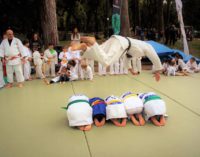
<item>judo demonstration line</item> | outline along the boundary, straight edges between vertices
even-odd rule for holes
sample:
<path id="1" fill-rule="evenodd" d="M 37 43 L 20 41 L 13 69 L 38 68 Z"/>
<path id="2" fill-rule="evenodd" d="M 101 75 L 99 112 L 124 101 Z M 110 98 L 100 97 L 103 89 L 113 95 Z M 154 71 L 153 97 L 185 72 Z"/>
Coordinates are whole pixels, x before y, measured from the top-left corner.
<path id="1" fill-rule="evenodd" d="M 90 157 L 92 157 L 91 149 L 90 148 L 88 139 L 86 133 L 86 131 L 83 131 L 86 143 Z M 75 89 L 73 85 L 73 81 L 71 81 L 71 86 L 74 94 L 76 94 Z"/>
<path id="2" fill-rule="evenodd" d="M 136 78 L 129 75 L 127 77 L 131 79 L 133 79 L 138 82 L 156 91 L 170 99 L 175 102 L 180 106 L 189 111 L 200 117 L 200 113 L 194 111 L 180 102 L 166 94 L 159 90 L 155 88 L 144 82 L 137 79 Z"/>

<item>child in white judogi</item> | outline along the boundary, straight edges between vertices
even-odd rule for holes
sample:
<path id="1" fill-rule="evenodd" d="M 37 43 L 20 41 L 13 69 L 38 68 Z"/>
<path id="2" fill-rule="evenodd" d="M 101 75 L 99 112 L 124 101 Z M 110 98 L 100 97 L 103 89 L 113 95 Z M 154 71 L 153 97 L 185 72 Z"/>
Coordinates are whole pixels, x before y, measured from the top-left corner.
<path id="1" fill-rule="evenodd" d="M 98 62 L 98 73 L 101 77 L 103 75 L 104 77 L 107 73 L 107 69 L 106 66 L 105 66 Z"/>
<path id="2" fill-rule="evenodd" d="M 68 50 L 67 52 L 68 49 L 67 46 L 64 46 L 62 50 L 62 52 L 60 52 L 59 57 L 60 61 L 61 60 L 59 72 L 57 73 L 60 73 L 63 67 L 67 67 L 68 60 L 67 57 L 68 53 L 67 55 Z"/>
<path id="3" fill-rule="evenodd" d="M 42 58 L 39 51 L 34 51 L 33 54 L 33 60 L 35 67 L 36 73 L 36 77 L 42 79 L 46 78 L 45 77 L 42 71 L 42 67 L 43 63 Z"/>
<path id="4" fill-rule="evenodd" d="M 153 92 L 149 92 L 147 93 L 143 93 L 139 94 L 140 99 L 142 99 L 144 106 L 144 112 L 146 121 L 149 120 L 155 125 L 158 126 L 164 126 L 166 122 L 165 120 L 166 110 L 166 106 L 165 102 L 161 99 L 162 98 Z"/>
<path id="5" fill-rule="evenodd" d="M 55 77 L 55 68 L 56 64 L 58 64 L 57 52 L 54 50 L 54 48 L 53 44 L 50 43 L 48 49 L 44 51 L 45 68 L 45 74 L 48 78 L 50 75 L 50 70 L 51 72 L 51 77 Z"/>
<path id="6" fill-rule="evenodd" d="M 123 99 L 124 104 L 127 114 L 130 118 L 134 125 L 138 126 L 142 126 L 145 125 L 145 121 L 142 115 L 143 109 L 143 103 L 141 99 L 137 96 L 138 95 L 131 92 L 127 92 L 125 93 L 121 96 L 122 101 Z"/>
<path id="7" fill-rule="evenodd" d="M 188 69 L 190 73 L 199 72 L 197 63 L 195 58 L 194 57 L 190 58 L 190 59 L 186 64 Z"/>
<path id="8" fill-rule="evenodd" d="M 91 130 L 93 121 L 92 116 L 92 112 L 93 114 L 92 108 L 89 103 L 89 98 L 86 96 L 81 94 L 77 94 L 72 96 L 71 96 L 68 101 L 67 107 L 63 109 L 65 109 L 67 110 L 66 112 L 69 122 L 69 126 L 74 127 L 76 127 L 83 131 L 87 131 Z"/>
<path id="9" fill-rule="evenodd" d="M 106 120 L 110 120 L 112 121 L 114 125 L 122 127 L 126 126 L 126 123 L 127 119 L 126 121 L 127 116 L 124 104 L 121 99 L 117 97 L 112 95 L 112 96 L 107 97 L 105 100 L 106 104 L 107 104 L 106 109 Z"/>
<path id="10" fill-rule="evenodd" d="M 29 42 L 30 41 L 26 40 L 23 42 L 24 48 L 24 50 L 26 54 L 25 63 L 24 61 L 23 68 L 24 76 L 25 80 L 31 80 L 31 65 L 32 57 L 32 53 L 29 47 Z"/>
<path id="11" fill-rule="evenodd" d="M 81 76 L 80 74 L 82 80 L 93 80 L 93 77 L 92 68 L 88 65 L 86 60 L 82 60 L 81 63 L 81 68 L 80 72 Z"/>
<path id="12" fill-rule="evenodd" d="M 70 60 L 75 60 L 76 64 L 74 71 L 75 69 L 74 73 L 75 71 L 76 75 L 79 76 L 80 74 L 80 62 L 81 58 L 80 55 L 80 51 L 79 50 L 75 51 L 71 51 L 71 48 L 69 48 L 67 54 L 67 59 Z"/>
<path id="13" fill-rule="evenodd" d="M 2 59 L 0 55 L 0 88 L 4 87 L 5 83 L 4 81 L 3 68 Z"/>

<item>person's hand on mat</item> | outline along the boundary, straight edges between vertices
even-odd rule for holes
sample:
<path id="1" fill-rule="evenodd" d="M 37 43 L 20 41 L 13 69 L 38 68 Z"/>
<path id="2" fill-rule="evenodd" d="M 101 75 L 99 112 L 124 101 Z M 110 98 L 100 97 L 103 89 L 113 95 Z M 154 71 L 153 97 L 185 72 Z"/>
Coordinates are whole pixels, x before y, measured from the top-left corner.
<path id="1" fill-rule="evenodd" d="M 157 72 L 155 72 L 154 76 L 156 81 L 159 81 L 160 79 L 160 75 L 159 71 Z"/>

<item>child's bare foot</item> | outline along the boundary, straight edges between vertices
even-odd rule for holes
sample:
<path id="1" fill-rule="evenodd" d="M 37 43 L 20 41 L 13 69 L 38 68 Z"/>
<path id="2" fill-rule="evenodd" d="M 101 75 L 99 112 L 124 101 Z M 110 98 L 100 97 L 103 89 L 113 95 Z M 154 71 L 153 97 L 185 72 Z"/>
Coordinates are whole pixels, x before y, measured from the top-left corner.
<path id="1" fill-rule="evenodd" d="M 22 83 L 18 83 L 18 87 L 21 88 L 23 87 L 23 84 Z"/>
<path id="2" fill-rule="evenodd" d="M 124 127 L 126 124 L 126 119 L 124 117 L 121 124 L 118 120 L 119 119 L 112 119 L 110 120 L 114 123 L 113 124 L 119 127 Z"/>
<path id="3" fill-rule="evenodd" d="M 87 45 L 84 43 L 80 43 L 82 44 L 73 44 L 71 47 L 71 51 L 81 50 L 85 51 L 87 49 Z"/>
<path id="4" fill-rule="evenodd" d="M 94 37 L 82 36 L 80 40 L 86 43 L 89 43 L 89 45 L 93 45 L 96 41 L 96 39 Z"/>
<path id="5" fill-rule="evenodd" d="M 49 85 L 50 84 L 48 80 L 45 78 L 43 80 L 46 85 Z"/>
<path id="6" fill-rule="evenodd" d="M 166 121 L 164 116 L 162 115 L 160 118 L 160 123 L 163 127 L 166 123 Z"/>
<path id="7" fill-rule="evenodd" d="M 12 83 L 8 83 L 8 85 L 7 83 L 5 87 L 8 88 L 12 88 L 13 84 Z"/>
<path id="8" fill-rule="evenodd" d="M 84 131 L 85 126 L 78 126 L 78 129 L 82 131 Z"/>
<path id="9" fill-rule="evenodd" d="M 154 116 L 150 118 L 151 122 L 155 125 L 158 126 L 162 126 L 158 120 L 157 121 L 156 116 Z"/>
<path id="10" fill-rule="evenodd" d="M 133 124 L 137 126 L 141 126 L 140 125 L 139 121 L 137 121 L 134 115 L 131 115 L 130 117 Z"/>
<path id="11" fill-rule="evenodd" d="M 143 126 L 145 125 L 145 121 L 141 113 L 140 114 L 136 114 L 137 118 L 138 117 L 140 125 Z"/>
<path id="12" fill-rule="evenodd" d="M 92 126 L 93 125 L 87 125 L 84 127 L 84 131 L 88 131 L 91 130 Z"/>
<path id="13" fill-rule="evenodd" d="M 97 127 L 102 127 L 105 123 L 106 121 L 104 117 L 100 122 L 99 122 L 97 118 L 96 119 L 95 117 L 94 122 Z"/>
<path id="14" fill-rule="evenodd" d="M 134 69 L 129 69 L 129 72 L 133 75 L 138 75 L 138 73 L 136 73 L 132 70 Z"/>

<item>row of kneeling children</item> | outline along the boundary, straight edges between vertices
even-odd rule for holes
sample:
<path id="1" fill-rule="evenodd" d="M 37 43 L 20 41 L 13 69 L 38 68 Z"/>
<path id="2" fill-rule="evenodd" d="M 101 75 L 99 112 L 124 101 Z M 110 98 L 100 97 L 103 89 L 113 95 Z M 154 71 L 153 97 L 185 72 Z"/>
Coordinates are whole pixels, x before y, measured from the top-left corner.
<path id="1" fill-rule="evenodd" d="M 163 65 L 163 74 L 167 76 L 187 76 L 189 74 L 196 73 L 200 72 L 200 64 L 198 65 L 195 58 L 193 57 L 192 56 L 186 64 L 183 60 L 183 57 L 178 53 L 176 53 L 174 58 L 169 58 L 164 60 Z"/>
<path id="2" fill-rule="evenodd" d="M 162 98 L 153 92 L 135 94 L 131 92 L 126 92 L 120 97 L 115 96 L 111 95 L 104 99 L 98 97 L 88 98 L 86 95 L 78 94 L 71 96 L 68 101 L 67 107 L 63 107 L 66 111 L 70 127 L 76 127 L 81 130 L 86 131 L 91 130 L 93 122 L 97 127 L 103 126 L 106 122 L 106 120 L 110 120 L 115 126 L 123 127 L 126 126 L 127 118 L 131 120 L 133 124 L 137 126 L 141 126 L 145 125 L 146 121 L 151 121 L 154 125 L 159 126 L 164 126 L 166 122 L 166 105 Z"/>

